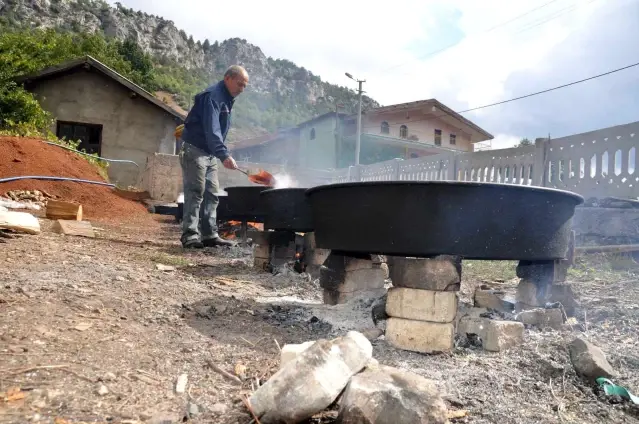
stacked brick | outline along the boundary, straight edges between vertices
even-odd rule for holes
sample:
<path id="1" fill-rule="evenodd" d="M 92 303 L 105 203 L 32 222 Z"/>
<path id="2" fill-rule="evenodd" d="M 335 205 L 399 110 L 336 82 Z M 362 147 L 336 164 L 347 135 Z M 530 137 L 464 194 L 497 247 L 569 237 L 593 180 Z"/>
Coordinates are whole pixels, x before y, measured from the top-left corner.
<path id="1" fill-rule="evenodd" d="M 386 294 L 385 283 L 388 278 L 388 269 L 384 262 L 384 258 L 376 255 L 368 255 L 360 257 L 347 256 L 331 252 L 320 268 L 320 285 L 323 290 L 323 300 L 325 304 L 333 305 L 347 302 L 352 299 L 358 297 L 378 298 Z"/>
<path id="2" fill-rule="evenodd" d="M 330 254 L 330 250 L 317 248 L 315 241 L 315 236 L 314 232 L 304 233 L 303 249 L 304 255 L 304 262 L 306 265 L 306 271 L 314 278 L 318 278 L 319 276 L 321 266 Z"/>
<path id="3" fill-rule="evenodd" d="M 421 259 L 397 257 L 389 258 L 388 265 L 393 286 L 388 292 L 386 304 L 386 312 L 389 317 L 386 326 L 385 336 L 387 341 L 397 348 L 424 353 L 452 351 L 456 332 L 455 325 L 458 302 L 457 294 L 461 285 L 461 258 L 443 255 L 432 258 Z"/>
<path id="4" fill-rule="evenodd" d="M 254 242 L 253 247 L 254 267 L 264 271 L 270 266 L 274 267 L 281 266 L 295 259 L 296 250 L 296 237 L 295 233 L 279 231 L 260 231 L 258 232 L 251 232 L 250 236 Z"/>

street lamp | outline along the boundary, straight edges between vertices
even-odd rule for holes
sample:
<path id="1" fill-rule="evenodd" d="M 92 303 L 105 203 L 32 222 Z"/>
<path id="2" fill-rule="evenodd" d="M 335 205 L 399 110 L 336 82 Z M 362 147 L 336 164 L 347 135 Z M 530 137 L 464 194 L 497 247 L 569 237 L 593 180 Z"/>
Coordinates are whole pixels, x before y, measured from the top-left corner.
<path id="1" fill-rule="evenodd" d="M 361 138 L 361 128 L 362 106 L 362 95 L 363 91 L 362 88 L 362 84 L 366 80 L 359 80 L 355 78 L 349 73 L 344 73 L 347 77 L 357 82 L 358 82 L 358 97 L 359 101 L 358 105 L 357 128 L 356 137 L 355 160 L 355 164 L 359 166 L 360 160 Z"/>

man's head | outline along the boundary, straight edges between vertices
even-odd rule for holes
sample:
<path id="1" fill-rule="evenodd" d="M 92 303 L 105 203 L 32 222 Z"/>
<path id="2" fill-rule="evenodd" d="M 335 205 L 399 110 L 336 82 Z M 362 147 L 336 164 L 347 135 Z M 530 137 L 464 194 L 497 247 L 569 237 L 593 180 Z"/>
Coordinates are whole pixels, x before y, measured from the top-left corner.
<path id="1" fill-rule="evenodd" d="M 232 96 L 236 97 L 241 94 L 248 84 L 249 78 L 247 71 L 241 66 L 237 65 L 231 65 L 227 70 L 224 75 L 224 81 L 225 85 Z"/>

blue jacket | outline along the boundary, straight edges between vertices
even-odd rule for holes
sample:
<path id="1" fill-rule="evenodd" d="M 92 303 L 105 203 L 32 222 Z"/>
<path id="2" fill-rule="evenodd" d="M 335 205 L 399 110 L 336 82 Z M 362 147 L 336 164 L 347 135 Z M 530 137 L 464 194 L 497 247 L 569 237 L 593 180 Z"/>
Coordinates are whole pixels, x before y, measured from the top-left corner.
<path id="1" fill-rule="evenodd" d="M 224 143 L 231 123 L 231 112 L 234 100 L 225 85 L 223 80 L 197 94 L 194 99 L 194 103 L 185 121 L 182 136 L 182 140 L 223 161 L 230 156 L 227 148 Z"/>

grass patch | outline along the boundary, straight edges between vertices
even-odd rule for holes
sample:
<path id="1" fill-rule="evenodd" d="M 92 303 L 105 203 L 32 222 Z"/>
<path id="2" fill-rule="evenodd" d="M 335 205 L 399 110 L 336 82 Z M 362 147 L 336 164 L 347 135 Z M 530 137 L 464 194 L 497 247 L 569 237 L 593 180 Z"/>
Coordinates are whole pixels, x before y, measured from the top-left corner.
<path id="1" fill-rule="evenodd" d="M 179 266 L 188 266 L 190 263 L 186 258 L 179 256 L 170 255 L 165 253 L 161 253 L 155 255 L 150 258 L 152 262 L 159 263 L 166 265 Z"/>
<path id="2" fill-rule="evenodd" d="M 630 254 L 610 254 L 602 253 L 600 254 L 591 254 L 577 257 L 573 266 L 569 269 L 568 274 L 569 280 L 578 281 L 590 281 L 598 279 L 613 282 L 635 278 L 639 278 L 639 264 L 635 262 Z"/>
<path id="3" fill-rule="evenodd" d="M 500 281 L 505 281 L 510 280 L 516 277 L 516 271 L 517 261 L 497 261 L 475 260 L 464 260 L 462 263 L 462 275 L 464 279 L 471 280 Z"/>

